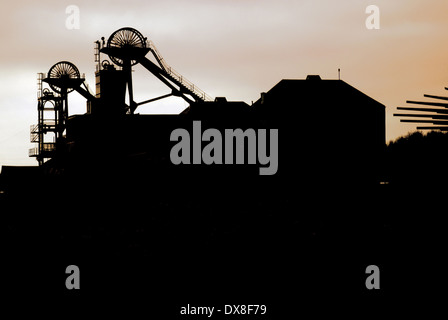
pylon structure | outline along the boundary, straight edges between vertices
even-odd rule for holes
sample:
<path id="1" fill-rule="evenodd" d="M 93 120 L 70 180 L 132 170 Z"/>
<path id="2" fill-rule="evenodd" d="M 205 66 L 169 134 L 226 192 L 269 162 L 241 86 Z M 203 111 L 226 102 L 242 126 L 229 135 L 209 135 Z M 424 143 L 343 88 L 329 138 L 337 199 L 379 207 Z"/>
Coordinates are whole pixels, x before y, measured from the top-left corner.
<path id="1" fill-rule="evenodd" d="M 73 63 L 66 61 L 58 62 L 50 68 L 47 74 L 38 73 L 38 124 L 31 126 L 31 142 L 37 143 L 37 147 L 30 149 L 29 156 L 36 158 L 40 165 L 60 152 L 64 152 L 66 123 L 69 118 L 68 97 L 69 93 L 76 91 L 87 100 L 87 114 L 91 114 L 97 117 L 116 117 L 134 113 L 138 106 L 172 96 L 180 97 L 190 104 L 214 100 L 212 98 L 168 65 L 152 42 L 147 40 L 137 29 L 127 27 L 114 31 L 106 42 L 104 37 L 95 42 L 96 82 L 96 94 L 91 93 L 84 76 Z M 132 67 L 139 63 L 172 90 L 169 93 L 138 102 L 134 101 Z M 107 54 L 110 60 L 101 60 L 101 53 Z M 148 53 L 152 53 L 155 63 L 146 57 Z M 48 87 L 43 89 L 43 83 L 47 83 Z M 126 101 L 126 91 L 128 95 L 128 101 Z"/>

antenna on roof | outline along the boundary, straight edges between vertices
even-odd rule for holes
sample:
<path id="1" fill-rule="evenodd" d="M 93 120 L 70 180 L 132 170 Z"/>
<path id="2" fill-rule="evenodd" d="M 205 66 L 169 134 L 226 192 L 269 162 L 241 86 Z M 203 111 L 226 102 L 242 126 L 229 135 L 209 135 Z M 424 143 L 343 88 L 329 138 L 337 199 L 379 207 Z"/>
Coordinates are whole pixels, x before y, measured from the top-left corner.
<path id="1" fill-rule="evenodd" d="M 338 80 L 342 80 L 340 78 L 340 68 L 338 68 Z"/>

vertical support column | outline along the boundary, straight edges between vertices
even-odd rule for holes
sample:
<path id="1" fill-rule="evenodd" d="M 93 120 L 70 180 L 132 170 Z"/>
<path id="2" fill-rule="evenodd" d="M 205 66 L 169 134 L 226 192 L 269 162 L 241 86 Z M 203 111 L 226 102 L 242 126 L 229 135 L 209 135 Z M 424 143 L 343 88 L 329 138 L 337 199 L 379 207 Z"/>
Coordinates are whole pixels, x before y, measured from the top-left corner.
<path id="1" fill-rule="evenodd" d="M 99 72 L 101 69 L 100 46 L 100 41 L 95 41 L 95 47 L 94 51 L 95 61 L 97 64 L 97 70 L 95 71 Z"/>
<path id="2" fill-rule="evenodd" d="M 58 131 L 58 135 L 56 141 L 56 143 L 58 143 L 63 134 L 63 133 L 68 116 L 68 91 L 66 87 L 62 87 L 61 89 L 62 109 L 62 113 L 60 117 L 62 121 L 60 121 L 60 126 Z"/>
<path id="3" fill-rule="evenodd" d="M 133 114 L 136 108 L 136 103 L 134 102 L 133 95 L 132 75 L 132 71 L 131 62 L 130 60 L 124 60 L 123 67 L 123 69 L 125 73 L 127 79 L 126 80 L 128 88 L 129 98 L 130 113 Z"/>
<path id="4" fill-rule="evenodd" d="M 44 134 L 43 130 L 44 114 L 45 100 L 42 100 L 42 97 L 40 97 L 38 103 L 38 154 L 37 159 L 40 167 L 43 163 L 43 161 L 42 154 L 44 146 L 43 147 L 44 141 Z"/>

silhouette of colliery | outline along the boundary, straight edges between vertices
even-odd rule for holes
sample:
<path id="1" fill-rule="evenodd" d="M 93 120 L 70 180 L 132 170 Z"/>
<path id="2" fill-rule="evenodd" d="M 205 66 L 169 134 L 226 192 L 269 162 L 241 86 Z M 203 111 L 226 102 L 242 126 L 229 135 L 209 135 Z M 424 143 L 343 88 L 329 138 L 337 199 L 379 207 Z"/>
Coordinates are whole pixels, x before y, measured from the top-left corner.
<path id="1" fill-rule="evenodd" d="M 31 139 L 37 146 L 29 151 L 40 165 L 35 167 L 3 167 L 0 179 L 0 208 L 3 219 L 12 227 L 6 228 L 9 252 L 4 260 L 12 262 L 12 267 L 19 276 L 8 278 L 25 283 L 20 287 L 29 289 L 25 269 L 32 265 L 42 282 L 37 288 L 65 288 L 64 270 L 71 264 L 79 266 L 85 282 L 82 292 L 136 293 L 144 290 L 171 301 L 174 291 L 181 298 L 197 293 L 197 302 L 208 295 L 234 296 L 236 291 L 266 300 L 279 298 L 282 307 L 291 287 L 302 288 L 307 294 L 313 290 L 350 287 L 347 270 L 365 270 L 365 261 L 382 261 L 382 248 L 394 248 L 383 234 L 384 189 L 363 187 L 377 184 L 381 171 L 380 161 L 385 143 L 385 107 L 341 80 L 326 80 L 313 75 L 304 80 L 282 80 L 251 105 L 221 97 L 213 99 L 169 66 L 152 43 L 134 29 L 124 28 L 95 43 L 96 79 L 95 93 L 91 91 L 82 74 L 72 62 L 60 61 L 38 77 L 38 123 L 31 128 Z M 260 175 L 261 163 L 219 164 L 197 164 L 192 158 L 189 164 L 174 164 L 169 154 L 178 142 L 170 140 L 173 130 L 185 129 L 192 138 L 200 120 L 202 134 L 209 128 L 219 130 L 224 138 L 226 128 L 260 133 L 278 129 L 278 167 L 273 175 Z M 134 101 L 132 68 L 139 63 L 169 88 L 167 94 Z M 189 105 L 179 115 L 158 115 L 138 114 L 140 106 L 170 96 L 178 96 Z M 70 115 L 71 97 L 76 92 L 86 99 L 86 114 Z M 338 268 L 336 273 L 328 273 L 327 267 Z M 201 139 L 203 147 L 209 145 L 205 139 Z M 267 154 L 273 149 L 266 144 Z M 257 144 L 257 159 L 261 155 Z M 370 212 L 377 214 L 373 220 Z"/>
<path id="2" fill-rule="evenodd" d="M 73 63 L 66 61 L 58 62 L 50 68 L 47 74 L 38 73 L 38 124 L 31 126 L 31 141 L 37 145 L 29 151 L 29 155 L 38 161 L 40 168 L 35 170 L 45 176 L 60 179 L 97 179 L 148 179 L 153 183 L 161 184 L 172 182 L 174 178 L 194 177 L 195 182 L 204 180 L 216 184 L 215 177 L 229 180 L 258 175 L 259 164 L 219 165 L 173 165 L 170 160 L 170 151 L 175 143 L 170 140 L 170 133 L 178 127 L 191 131 L 193 121 L 201 121 L 202 129 L 255 128 L 279 129 L 279 150 L 278 171 L 269 183 L 277 181 L 280 186 L 291 181 L 307 184 L 312 183 L 378 183 L 381 166 L 381 159 L 385 143 L 385 107 L 376 101 L 341 80 L 325 80 L 316 75 L 308 76 L 306 80 L 282 80 L 251 105 L 238 101 L 228 101 L 223 96 L 213 99 L 167 64 L 153 43 L 133 28 L 123 28 L 114 32 L 107 41 L 103 38 L 95 43 L 96 81 L 94 93 L 87 84 L 84 77 Z M 134 100 L 132 69 L 136 64 L 140 64 L 168 87 L 169 93 L 138 102 Z M 138 106 L 176 95 L 188 103 L 188 107 L 178 115 L 149 115 L 137 114 Z M 86 99 L 86 113 L 81 115 L 69 115 L 69 97 L 75 90 Z M 102 60 L 106 54 L 110 60 Z"/>

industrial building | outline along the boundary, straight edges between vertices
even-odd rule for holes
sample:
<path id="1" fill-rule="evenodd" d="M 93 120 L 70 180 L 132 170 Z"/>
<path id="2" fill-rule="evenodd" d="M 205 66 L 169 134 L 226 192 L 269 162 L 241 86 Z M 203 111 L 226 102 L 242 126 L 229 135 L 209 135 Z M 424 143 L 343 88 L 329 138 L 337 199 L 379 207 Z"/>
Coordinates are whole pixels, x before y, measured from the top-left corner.
<path id="1" fill-rule="evenodd" d="M 154 181 L 165 181 L 187 176 L 210 178 L 219 173 L 221 178 L 232 179 L 254 175 L 256 165 L 206 166 L 175 166 L 170 162 L 169 153 L 173 144 L 170 140 L 170 133 L 177 128 L 191 129 L 192 120 L 201 120 L 204 128 L 275 128 L 279 130 L 279 172 L 269 183 L 297 182 L 302 183 L 358 183 L 362 181 L 377 182 L 380 174 L 382 152 L 385 145 L 385 106 L 341 80 L 328 80 L 312 75 L 303 80 L 283 80 L 265 93 L 252 105 L 239 101 L 228 101 L 223 97 L 212 98 L 168 65 L 152 42 L 135 29 L 126 27 L 115 31 L 107 41 L 103 38 L 95 42 L 96 82 L 94 93 L 85 82 L 85 78 L 72 62 L 62 61 L 52 66 L 47 74 L 38 73 L 38 124 L 31 126 L 31 141 L 37 145 L 31 149 L 29 155 L 36 158 L 44 176 L 58 176 L 75 179 L 114 176 L 130 179 L 143 176 Z M 134 100 L 132 66 L 139 64 L 168 87 L 168 94 L 138 102 Z M 134 112 L 141 106 L 173 95 L 180 97 L 189 104 L 188 108 L 178 115 L 144 115 Z M 81 115 L 69 115 L 70 95 L 74 90 L 86 98 L 86 113 Z"/>
<path id="2" fill-rule="evenodd" d="M 135 29 L 123 28 L 95 43 L 96 80 L 94 93 L 85 82 L 85 78 L 72 62 L 60 61 L 38 77 L 37 123 L 31 127 L 31 140 L 37 146 L 28 153 L 40 165 L 32 168 L 3 167 L 0 177 L 0 204 L 5 225 L 7 257 L 15 276 L 7 275 L 18 289 L 30 290 L 26 275 L 30 267 L 37 269 L 37 289 L 65 293 L 66 267 L 73 264 L 82 269 L 82 296 L 96 297 L 104 292 L 117 295 L 145 290 L 170 303 L 174 297 L 191 296 L 191 288 L 197 286 L 202 293 L 255 292 L 263 300 L 266 293 L 274 297 L 283 290 L 279 284 L 303 285 L 305 276 L 306 293 L 335 282 L 337 288 L 343 286 L 353 270 L 362 270 L 373 249 L 394 248 L 382 232 L 387 221 L 380 215 L 384 210 L 383 194 L 365 186 L 377 184 L 384 139 L 384 106 L 341 80 L 326 80 L 314 75 L 302 80 L 282 80 L 251 105 L 241 101 L 228 101 L 223 97 L 212 98 L 169 66 L 152 43 Z M 173 164 L 169 155 L 175 142 L 169 138 L 174 129 L 193 130 L 193 121 L 200 121 L 202 129 L 257 129 L 247 131 L 278 130 L 278 161 L 274 175 L 260 175 L 260 164 Z M 132 69 L 138 63 L 169 88 L 167 94 L 138 101 L 134 99 Z M 139 114 L 139 106 L 172 96 L 181 97 L 189 106 L 179 115 Z M 71 96 L 77 92 L 86 99 L 86 113 L 71 115 Z M 332 281 L 327 269 L 334 261 L 341 276 Z M 369 212 L 374 212 L 378 215 L 373 220 Z M 352 283 L 349 288 L 358 288 L 359 284 Z M 381 263 L 382 255 L 374 256 Z"/>
<path id="3" fill-rule="evenodd" d="M 255 113 L 263 126 L 279 128 L 280 132 L 280 144 L 279 149 L 282 169 L 288 175 L 295 172 L 309 182 L 314 180 L 317 184 L 329 179 L 342 183 L 354 180 L 358 183 L 362 181 L 375 181 L 379 179 L 385 145 L 385 106 L 371 98 L 342 80 L 326 80 L 317 75 L 309 75 L 305 80 L 282 80 L 269 91 L 261 94 L 260 99 L 254 103 L 253 108 Z"/>

